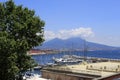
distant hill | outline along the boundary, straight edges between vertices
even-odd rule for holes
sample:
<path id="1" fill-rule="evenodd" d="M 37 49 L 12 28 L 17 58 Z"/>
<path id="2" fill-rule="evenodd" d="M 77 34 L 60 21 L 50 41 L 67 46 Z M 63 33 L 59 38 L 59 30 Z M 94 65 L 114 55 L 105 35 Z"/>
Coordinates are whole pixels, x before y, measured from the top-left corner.
<path id="1" fill-rule="evenodd" d="M 83 50 L 84 48 L 84 44 L 86 44 L 88 50 L 118 50 L 119 49 L 120 51 L 120 48 L 116 47 L 109 46 L 101 44 L 90 42 L 86 41 L 86 43 L 83 39 L 76 37 L 72 38 L 71 38 L 64 40 L 57 38 L 51 40 L 46 42 L 44 42 L 42 46 L 38 46 L 35 48 L 40 49 L 48 49 L 63 50 L 63 49 L 70 50 L 72 49 L 77 50 Z"/>

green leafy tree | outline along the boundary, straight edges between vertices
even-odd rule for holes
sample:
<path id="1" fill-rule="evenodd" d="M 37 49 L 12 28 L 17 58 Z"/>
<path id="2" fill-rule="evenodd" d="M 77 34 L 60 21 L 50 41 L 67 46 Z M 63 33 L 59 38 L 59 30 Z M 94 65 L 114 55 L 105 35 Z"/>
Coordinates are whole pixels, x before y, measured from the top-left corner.
<path id="1" fill-rule="evenodd" d="M 19 75 L 23 72 L 24 72 L 28 69 L 34 66 L 34 62 L 32 58 L 28 55 L 27 56 L 27 51 L 28 51 L 32 48 L 36 46 L 41 44 L 44 40 L 43 38 L 44 28 L 44 21 L 43 21 L 37 16 L 36 16 L 34 11 L 27 8 L 22 7 L 22 5 L 19 6 L 15 5 L 13 1 L 11 0 L 9 0 L 3 3 L 0 3 L 0 80 L 15 80 L 17 74 Z"/>

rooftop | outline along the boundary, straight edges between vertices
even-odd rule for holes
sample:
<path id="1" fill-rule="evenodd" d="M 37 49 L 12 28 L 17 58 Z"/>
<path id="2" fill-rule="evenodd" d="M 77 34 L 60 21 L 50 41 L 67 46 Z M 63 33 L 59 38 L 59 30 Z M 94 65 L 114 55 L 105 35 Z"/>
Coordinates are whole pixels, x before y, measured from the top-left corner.
<path id="1" fill-rule="evenodd" d="M 120 73 L 120 62 L 112 62 L 108 61 L 110 62 L 106 62 L 92 63 L 88 63 L 84 62 L 80 64 L 74 65 L 70 65 L 58 66 L 49 68 L 49 69 L 61 71 L 67 71 L 71 72 L 84 74 L 93 75 L 104 77 L 110 76 L 113 75 Z"/>

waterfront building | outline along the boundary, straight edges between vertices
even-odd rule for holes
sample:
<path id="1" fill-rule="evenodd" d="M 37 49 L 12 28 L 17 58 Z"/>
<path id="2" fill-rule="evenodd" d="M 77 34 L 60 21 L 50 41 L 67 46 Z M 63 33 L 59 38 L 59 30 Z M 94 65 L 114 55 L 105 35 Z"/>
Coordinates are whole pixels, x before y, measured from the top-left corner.
<path id="1" fill-rule="evenodd" d="M 42 75 L 40 75 L 44 78 L 55 80 L 119 80 L 120 76 L 120 62 L 118 61 L 108 61 L 106 62 L 90 63 L 82 62 L 84 63 L 73 65 L 68 65 L 56 66 L 46 67 L 42 69 Z"/>

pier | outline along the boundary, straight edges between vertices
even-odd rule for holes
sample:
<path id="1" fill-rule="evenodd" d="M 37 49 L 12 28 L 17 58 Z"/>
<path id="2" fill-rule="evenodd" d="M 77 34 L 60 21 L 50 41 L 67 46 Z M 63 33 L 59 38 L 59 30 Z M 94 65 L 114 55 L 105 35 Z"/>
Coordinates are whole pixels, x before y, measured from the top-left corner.
<path id="1" fill-rule="evenodd" d="M 116 59 L 104 58 L 91 57 L 86 57 L 86 60 L 92 60 L 94 62 L 104 62 L 111 61 L 116 62 L 120 62 L 120 59 Z M 79 60 L 80 59 L 84 60 L 84 57 L 83 56 L 79 56 Z"/>

